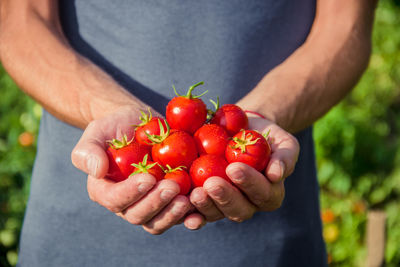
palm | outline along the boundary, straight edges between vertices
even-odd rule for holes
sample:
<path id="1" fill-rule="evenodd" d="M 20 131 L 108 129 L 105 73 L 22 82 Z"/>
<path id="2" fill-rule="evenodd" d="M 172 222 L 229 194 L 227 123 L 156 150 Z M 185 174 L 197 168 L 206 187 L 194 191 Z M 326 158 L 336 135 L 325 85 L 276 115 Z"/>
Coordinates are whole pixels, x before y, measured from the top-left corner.
<path id="1" fill-rule="evenodd" d="M 178 185 L 173 181 L 166 179 L 157 182 L 154 176 L 142 173 L 131 176 L 127 179 L 117 183 L 111 180 L 106 178 L 109 166 L 108 159 L 105 151 L 107 147 L 106 141 L 115 138 L 119 138 L 125 134 L 130 138 L 133 137 L 134 129 L 132 125 L 140 123 L 138 113 L 132 110 L 121 110 L 104 118 L 91 122 L 85 130 L 81 138 L 72 153 L 72 161 L 76 167 L 89 174 L 88 177 L 87 187 L 89 196 L 92 200 L 100 204 L 124 219 L 133 224 L 142 225 L 145 230 L 153 234 L 159 234 L 165 231 L 180 221 L 193 207 L 190 203 L 188 198 L 184 196 L 178 195 L 180 190 Z M 201 223 L 197 221 L 197 226 Z"/>

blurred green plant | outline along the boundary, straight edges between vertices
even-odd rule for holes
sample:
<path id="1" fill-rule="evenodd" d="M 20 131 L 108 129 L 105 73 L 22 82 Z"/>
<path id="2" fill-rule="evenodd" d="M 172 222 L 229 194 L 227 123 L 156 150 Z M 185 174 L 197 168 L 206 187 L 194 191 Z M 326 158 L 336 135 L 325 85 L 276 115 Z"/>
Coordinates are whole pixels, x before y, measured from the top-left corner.
<path id="1" fill-rule="evenodd" d="M 376 14 L 373 37 L 373 51 L 368 69 L 356 87 L 349 96 L 319 121 L 315 124 L 314 131 L 318 167 L 319 181 L 322 189 L 321 196 L 322 215 L 330 209 L 336 216 L 336 220 L 332 223 L 324 222 L 324 234 L 332 229 L 332 224 L 336 225 L 338 231 L 336 239 L 325 238 L 332 266 L 361 266 L 365 257 L 365 238 L 364 231 L 366 220 L 366 209 L 354 208 L 364 205 L 369 209 L 381 209 L 386 210 L 388 221 L 386 252 L 385 256 L 386 266 L 400 266 L 400 205 L 399 201 L 400 189 L 400 137 L 400 6 L 394 1 L 388 1 L 382 0 L 379 4 Z"/>
<path id="2" fill-rule="evenodd" d="M 0 266 L 12 266 L 16 264 L 17 260 L 17 254 L 18 240 L 27 199 L 29 192 L 29 183 L 36 150 L 36 139 L 41 111 L 41 107 L 20 91 L 16 85 L 0 65 L 0 116 L 1 120 L 0 129 Z"/>
<path id="3" fill-rule="evenodd" d="M 400 113 L 400 0 L 381 0 L 377 10 L 373 38 L 374 46 L 369 68 L 353 92 L 340 104 L 333 109 L 315 125 L 314 132 L 316 146 L 319 180 L 321 187 L 322 218 L 324 225 L 324 236 L 327 246 L 331 266 L 359 266 L 363 264 L 366 255 L 365 244 L 365 228 L 368 209 L 385 209 L 387 216 L 386 266 L 400 266 L 400 208 L 400 149 L 399 145 Z M 29 192 L 29 182 L 36 149 L 36 139 L 41 111 L 41 107 L 21 92 L 0 66 L 0 214 L 0 266 L 14 266 L 18 260 L 17 247 L 25 207 Z"/>

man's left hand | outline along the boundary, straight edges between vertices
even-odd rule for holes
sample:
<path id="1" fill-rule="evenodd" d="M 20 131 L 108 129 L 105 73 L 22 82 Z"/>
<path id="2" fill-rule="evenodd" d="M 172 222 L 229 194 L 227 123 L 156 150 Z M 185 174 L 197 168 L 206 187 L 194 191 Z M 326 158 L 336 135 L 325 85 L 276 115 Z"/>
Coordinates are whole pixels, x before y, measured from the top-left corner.
<path id="1" fill-rule="evenodd" d="M 284 180 L 287 177 L 293 172 L 299 153 L 299 145 L 295 137 L 275 124 L 267 120 L 259 118 L 249 118 L 250 128 L 263 133 L 270 131 L 269 135 L 272 152 L 269 163 L 264 173 L 258 172 L 253 168 L 243 163 L 236 162 L 229 165 L 226 171 L 233 184 L 231 184 L 220 177 L 211 177 L 204 183 L 203 187 L 198 187 L 193 190 L 190 196 L 190 200 L 200 213 L 205 217 L 207 221 L 215 221 L 223 218 L 227 218 L 233 221 L 240 222 L 249 219 L 258 211 L 272 211 L 278 209 L 281 205 L 285 195 Z M 185 226 L 188 221 L 186 217 Z"/>

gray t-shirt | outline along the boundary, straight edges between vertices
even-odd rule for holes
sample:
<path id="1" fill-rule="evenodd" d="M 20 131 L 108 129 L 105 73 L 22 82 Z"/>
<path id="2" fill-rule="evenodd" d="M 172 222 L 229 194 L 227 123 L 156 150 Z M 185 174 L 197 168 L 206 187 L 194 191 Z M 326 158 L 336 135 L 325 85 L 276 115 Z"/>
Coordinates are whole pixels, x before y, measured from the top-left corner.
<path id="1" fill-rule="evenodd" d="M 58 120 L 45 111 L 41 123 L 37 157 L 33 173 L 30 196 L 21 237 L 19 266 L 258 266 L 326 266 L 325 248 L 322 237 L 319 210 L 318 184 L 316 178 L 312 131 L 308 129 L 296 135 L 301 145 L 301 152 L 295 172 L 285 182 L 286 196 L 281 208 L 273 212 L 257 213 L 252 219 L 240 224 L 225 220 L 207 224 L 204 228 L 198 231 L 190 231 L 179 225 L 159 236 L 151 236 L 139 226 L 131 225 L 99 205 L 89 200 L 86 190 L 86 175 L 72 166 L 69 155 L 83 131 Z M 252 1 L 236 0 L 164 1 L 158 0 L 138 1 L 74 0 L 60 0 L 60 13 L 64 31 L 72 46 L 80 53 L 102 68 L 129 91 L 162 113 L 169 99 L 173 97 L 172 84 L 182 91 L 193 83 L 204 80 L 208 98 L 215 99 L 218 94 L 223 103 L 234 103 L 252 89 L 268 71 L 283 61 L 305 41 L 315 16 L 315 0 L 290 1 L 286 0 L 258 0 Z"/>

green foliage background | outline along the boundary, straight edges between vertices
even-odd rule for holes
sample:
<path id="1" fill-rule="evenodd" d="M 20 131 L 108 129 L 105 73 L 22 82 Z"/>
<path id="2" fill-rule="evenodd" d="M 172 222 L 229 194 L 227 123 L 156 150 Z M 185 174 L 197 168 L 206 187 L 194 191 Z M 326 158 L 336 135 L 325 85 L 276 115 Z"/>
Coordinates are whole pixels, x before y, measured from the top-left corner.
<path id="1" fill-rule="evenodd" d="M 369 67 L 362 79 L 350 95 L 316 124 L 314 130 L 321 195 L 322 214 L 324 223 L 324 236 L 326 240 L 331 266 L 358 266 L 363 264 L 365 257 L 365 230 L 367 211 L 373 209 L 383 209 L 387 215 L 387 241 L 385 253 L 386 266 L 400 266 L 400 151 L 399 147 L 400 115 L 400 8 L 399 1 L 381 0 L 377 10 L 373 38 L 374 47 Z M 23 215 L 29 191 L 29 182 L 36 149 L 36 142 L 23 146 L 19 140 L 22 133 L 36 137 L 41 113 L 41 107 L 21 92 L 0 66 L 0 246 L 0 266 L 12 266 L 16 264 L 18 239 L 22 223 Z"/>
<path id="2" fill-rule="evenodd" d="M 19 141 L 19 137 L 22 133 L 35 137 L 37 133 L 41 109 L 39 105 L 35 103 L 21 92 L 0 65 L 0 170 L 0 266 L 4 266 L 15 265 L 17 258 L 17 252 L 18 238 L 20 231 L 26 203 L 29 192 L 29 183 L 36 150 L 36 146 L 35 142 L 27 146 L 22 146 Z"/>
<path id="3" fill-rule="evenodd" d="M 333 220 L 325 220 L 324 232 L 329 254 L 332 260 L 332 266 L 358 266 L 362 264 L 365 257 L 365 229 L 367 210 L 379 209 L 386 211 L 387 221 L 387 240 L 385 254 L 386 266 L 400 266 L 400 151 L 399 147 L 400 121 L 400 7 L 397 1 L 380 1 L 377 11 L 373 35 L 373 52 L 368 69 L 357 86 L 348 97 L 332 110 L 322 119 L 316 123 L 314 130 L 314 137 L 316 144 L 319 180 L 322 190 L 321 197 L 322 213 L 333 212 L 335 216 Z"/>

